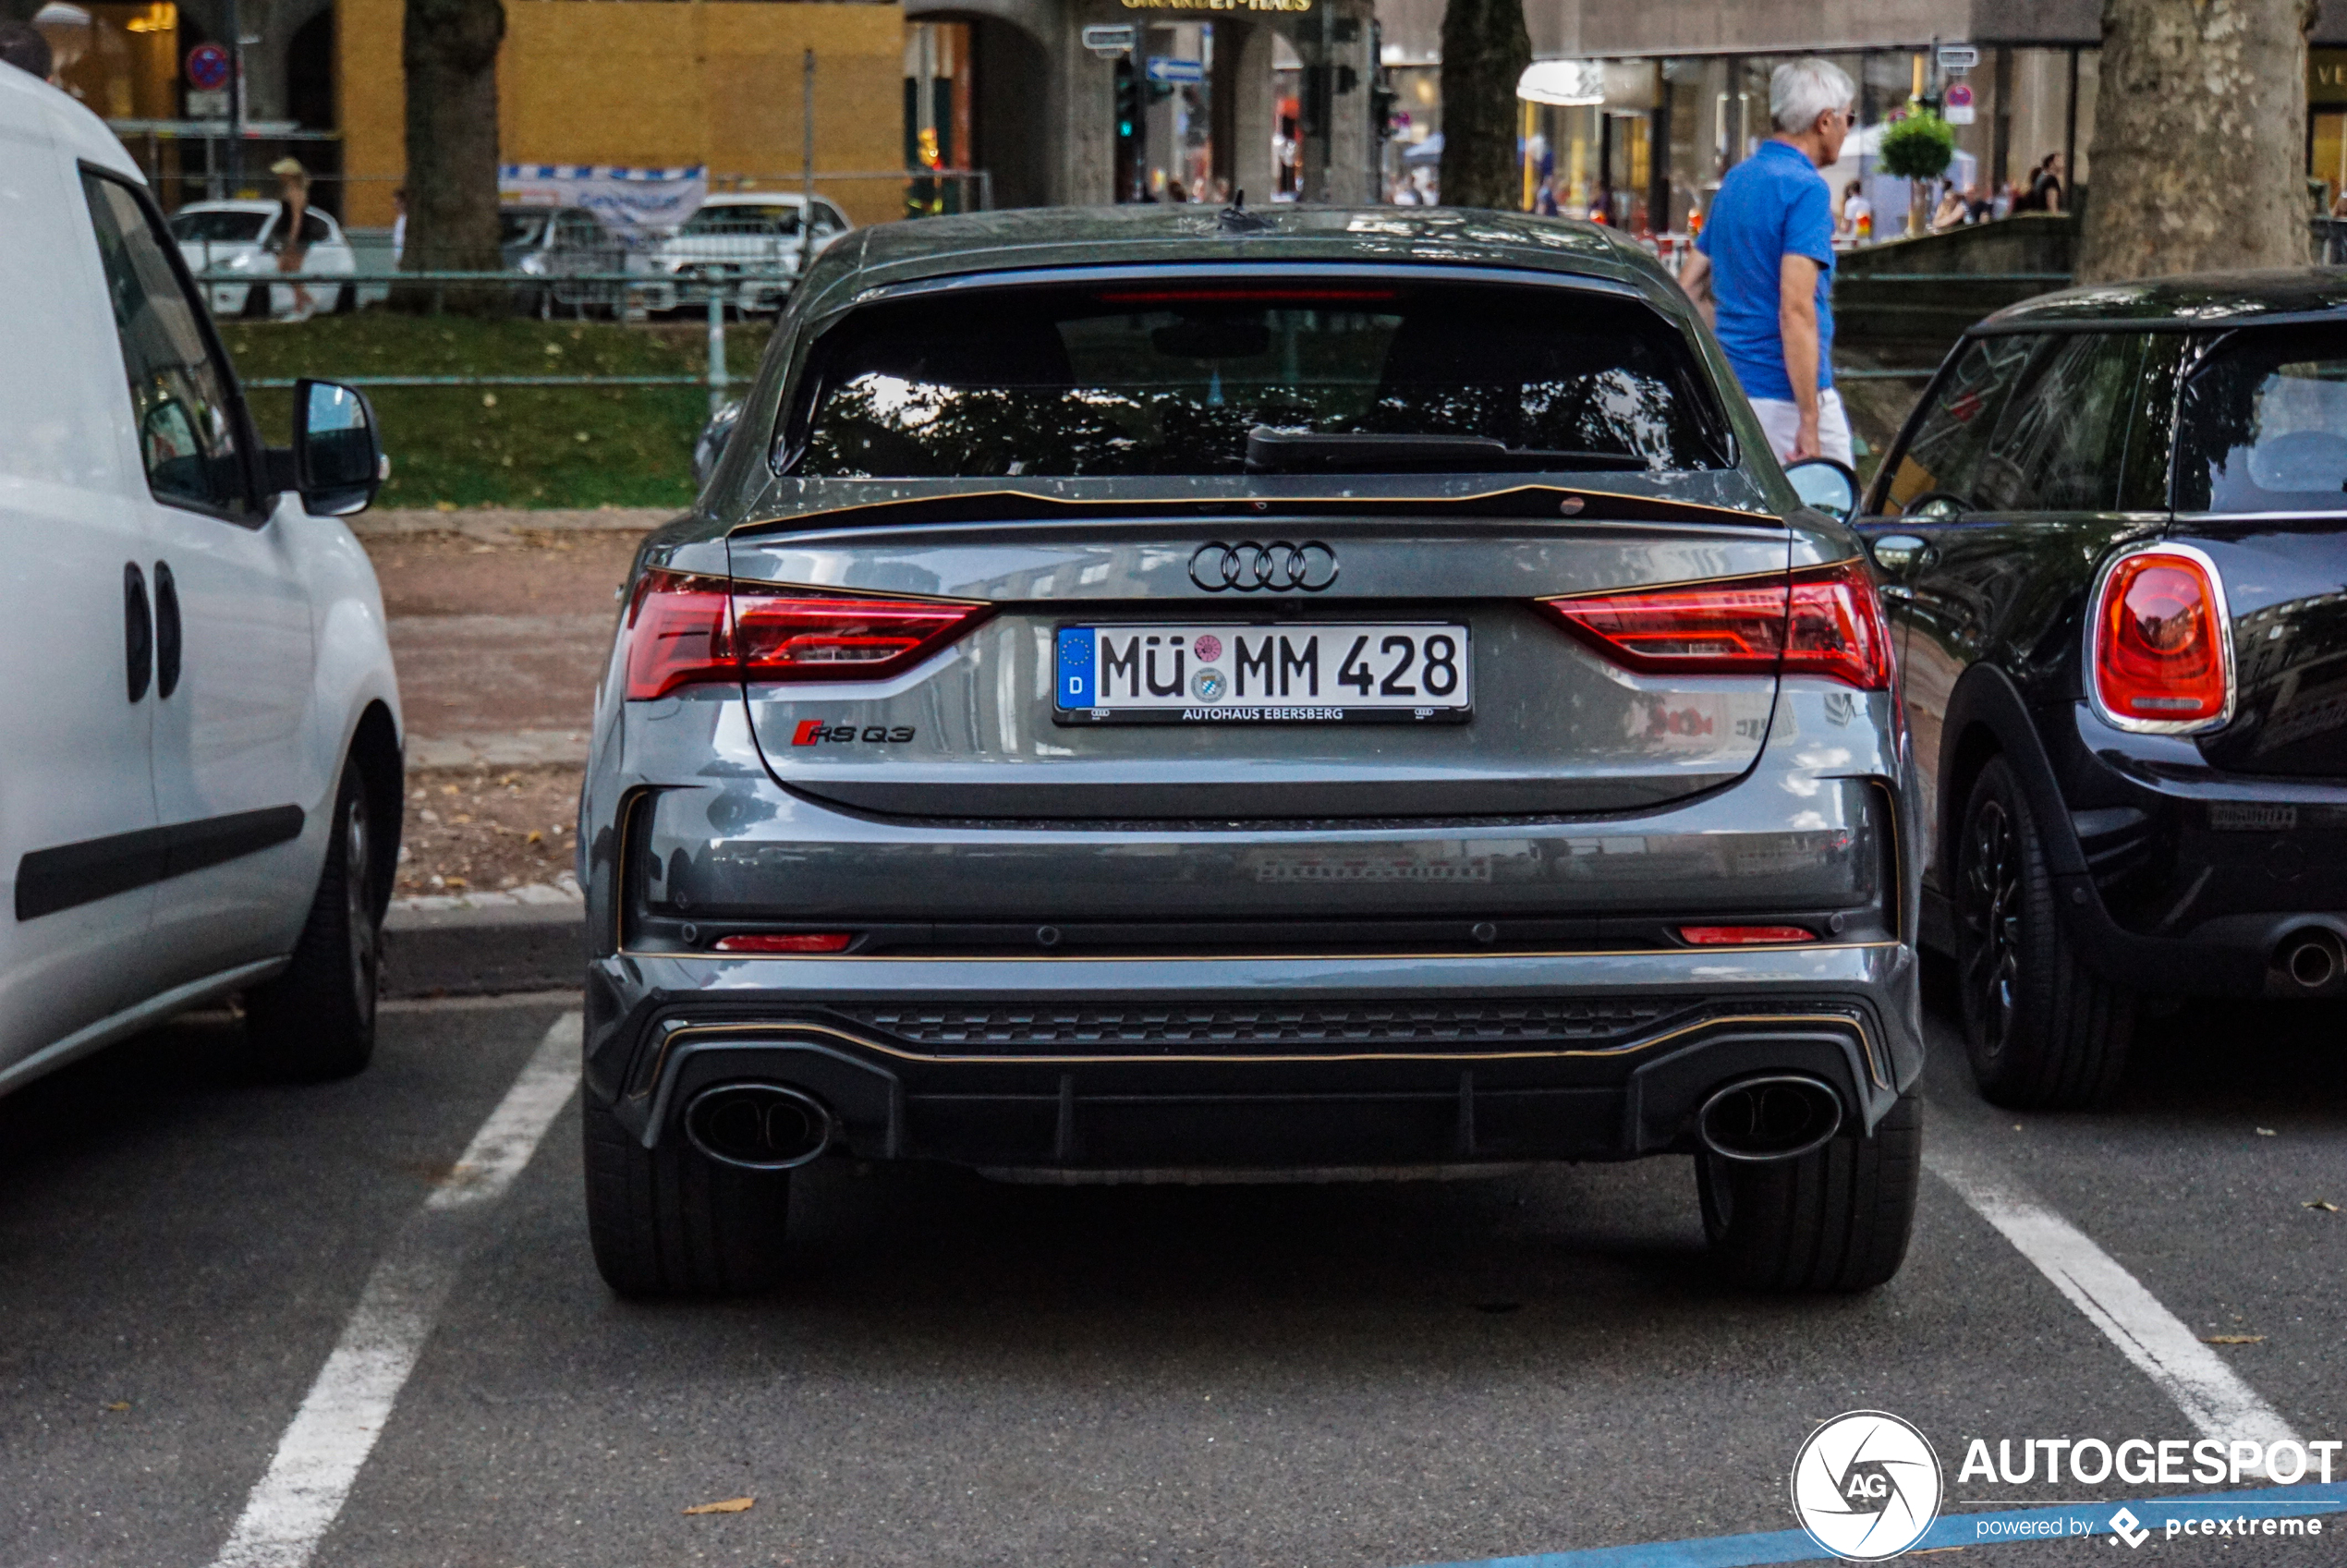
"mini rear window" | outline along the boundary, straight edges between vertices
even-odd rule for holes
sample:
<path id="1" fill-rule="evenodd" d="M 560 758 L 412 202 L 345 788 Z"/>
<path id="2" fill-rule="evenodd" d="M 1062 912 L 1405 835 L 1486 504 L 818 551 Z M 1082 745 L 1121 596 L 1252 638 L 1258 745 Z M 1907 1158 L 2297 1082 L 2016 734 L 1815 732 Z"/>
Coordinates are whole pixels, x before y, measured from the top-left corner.
<path id="1" fill-rule="evenodd" d="M 2176 444 L 2175 504 L 2180 511 L 2231 513 L 2347 511 L 2347 329 L 2297 327 L 2245 330 L 2222 346 L 2187 384 L 2182 398 Z"/>
<path id="2" fill-rule="evenodd" d="M 852 313 L 814 345 L 784 438 L 788 472 L 808 477 L 904 477 L 1211 475 L 1245 471 L 1247 432 L 1256 426 L 1312 434 L 1475 436 L 1555 456 L 1561 472 L 1581 453 L 1658 471 L 1732 467 L 1721 407 L 1682 333 L 1644 305 L 1587 290 L 1473 285 L 1214 285 L 1172 280 L 1084 288 L 1023 288 L 869 306 Z"/>

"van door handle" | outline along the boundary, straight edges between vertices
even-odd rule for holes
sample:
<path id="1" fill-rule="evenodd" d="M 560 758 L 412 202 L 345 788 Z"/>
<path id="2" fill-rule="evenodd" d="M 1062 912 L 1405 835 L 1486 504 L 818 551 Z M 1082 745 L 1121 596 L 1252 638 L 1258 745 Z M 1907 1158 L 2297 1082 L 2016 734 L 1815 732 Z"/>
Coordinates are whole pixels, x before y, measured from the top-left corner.
<path id="1" fill-rule="evenodd" d="M 158 561 L 154 564 L 156 684 L 159 700 L 171 699 L 178 684 L 181 671 L 183 638 L 180 605 L 173 575 L 165 562 Z"/>
<path id="2" fill-rule="evenodd" d="M 128 700 L 135 705 L 144 698 L 151 681 L 153 650 L 153 629 L 144 577 L 138 564 L 126 562 L 123 577 L 126 626 L 127 688 Z"/>

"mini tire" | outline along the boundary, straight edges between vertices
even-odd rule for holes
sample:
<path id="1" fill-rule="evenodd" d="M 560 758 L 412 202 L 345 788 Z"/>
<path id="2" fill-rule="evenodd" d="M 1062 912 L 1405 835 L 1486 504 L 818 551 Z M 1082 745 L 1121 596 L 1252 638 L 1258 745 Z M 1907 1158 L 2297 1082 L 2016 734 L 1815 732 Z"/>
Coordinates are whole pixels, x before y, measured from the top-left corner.
<path id="1" fill-rule="evenodd" d="M 2084 1108 L 2109 1099 L 2122 1077 L 2135 1023 L 2135 1001 L 2090 969 L 2061 923 L 2040 833 L 2016 777 L 2001 757 L 1987 764 L 1970 792 L 1956 847 L 1954 903 L 1957 984 L 1967 1051 L 1980 1092 L 1992 1103 L 2013 1109 L 2064 1110 Z"/>
<path id="2" fill-rule="evenodd" d="M 245 1003 L 248 1045 L 261 1066 L 276 1077 L 315 1082 L 352 1076 L 368 1066 L 374 1046 L 382 947 L 381 918 L 386 901 L 379 883 L 372 803 L 356 760 L 347 760 L 337 793 L 325 861 L 306 922 L 286 971 L 247 993 Z"/>
<path id="3" fill-rule="evenodd" d="M 772 1292 L 784 1279 L 790 1172 L 741 1170 L 710 1161 L 680 1136 L 670 1136 L 650 1149 L 590 1093 L 581 1103 L 590 1240 L 599 1270 L 614 1293 L 632 1298 L 740 1296 Z"/>
<path id="4" fill-rule="evenodd" d="M 1798 1158 L 1761 1162 L 1726 1160 L 1707 1151 L 1696 1155 L 1698 1189 L 1706 1232 L 1716 1262 L 1731 1282 L 1744 1289 L 1777 1293 L 1854 1293 L 1879 1286 L 1897 1273 L 1907 1249 L 1921 1171 L 1922 1108 L 1918 1091 L 1903 1094 L 1868 1136 L 1838 1136 L 1820 1148 Z"/>

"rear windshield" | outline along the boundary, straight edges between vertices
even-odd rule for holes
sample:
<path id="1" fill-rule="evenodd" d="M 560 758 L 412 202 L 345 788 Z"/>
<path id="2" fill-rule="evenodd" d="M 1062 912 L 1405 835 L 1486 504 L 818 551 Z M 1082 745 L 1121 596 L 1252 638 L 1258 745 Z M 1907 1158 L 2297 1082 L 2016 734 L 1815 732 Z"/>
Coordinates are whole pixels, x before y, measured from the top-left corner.
<path id="1" fill-rule="evenodd" d="M 2299 327 L 2246 330 L 2220 347 L 2187 384 L 2180 409 L 2174 503 L 2179 510 L 2231 513 L 2347 510 L 2347 330 Z"/>
<path id="2" fill-rule="evenodd" d="M 1311 434 L 1475 436 L 1556 455 L 1592 454 L 1657 471 L 1732 467 L 1721 409 L 1683 335 L 1645 306 L 1590 292 L 1495 285 L 1166 286 L 991 290 L 981 297 L 877 305 L 855 312 L 816 343 L 784 439 L 791 472 L 809 477 L 894 477 L 1213 475 L 1244 471 L 1247 433 L 1256 426 Z"/>
<path id="3" fill-rule="evenodd" d="M 684 225 L 680 232 L 685 236 L 765 235 L 797 235 L 799 224 L 799 210 L 796 204 L 760 204 L 729 203 L 699 208 Z"/>
<path id="4" fill-rule="evenodd" d="M 183 243 L 206 243 L 225 244 L 249 243 L 258 239 L 271 214 L 266 213 L 234 211 L 207 211 L 180 213 L 170 221 L 169 227 L 175 238 Z"/>

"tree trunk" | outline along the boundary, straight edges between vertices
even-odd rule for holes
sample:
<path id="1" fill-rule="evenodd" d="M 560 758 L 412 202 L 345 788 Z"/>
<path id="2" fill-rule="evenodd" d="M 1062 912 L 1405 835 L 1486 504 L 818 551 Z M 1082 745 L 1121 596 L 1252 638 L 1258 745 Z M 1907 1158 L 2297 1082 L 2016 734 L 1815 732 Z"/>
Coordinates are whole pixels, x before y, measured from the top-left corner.
<path id="1" fill-rule="evenodd" d="M 502 269 L 499 241 L 497 55 L 506 27 L 502 0 L 406 0 L 402 54 L 406 88 L 407 195 L 408 218 L 400 266 L 406 271 L 497 271 Z M 397 304 L 408 310 L 446 309 L 474 314 L 503 313 L 512 308 L 511 291 L 493 286 L 471 287 L 414 286 L 399 290 Z"/>
<path id="2" fill-rule="evenodd" d="M 2316 0 L 2104 0 L 2100 83 L 2090 157 L 2093 176 L 2081 240 L 2077 279 L 2094 282 L 2231 268 L 2304 265 L 2311 251 L 2304 170 L 2306 30 L 2316 15 Z"/>
<path id="3" fill-rule="evenodd" d="M 1522 0 L 1447 0 L 1441 30 L 1442 150 L 1440 165 L 1440 196 L 1443 205 L 1515 210 L 1523 206 L 1517 151 L 1518 81 L 1532 59 Z"/>

